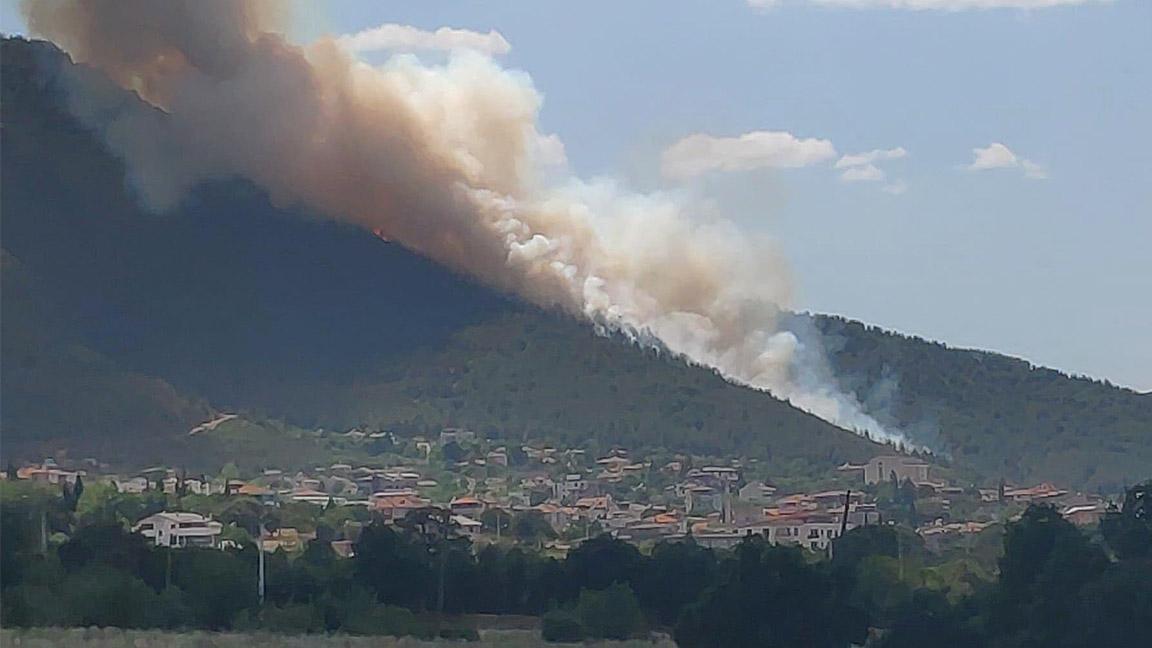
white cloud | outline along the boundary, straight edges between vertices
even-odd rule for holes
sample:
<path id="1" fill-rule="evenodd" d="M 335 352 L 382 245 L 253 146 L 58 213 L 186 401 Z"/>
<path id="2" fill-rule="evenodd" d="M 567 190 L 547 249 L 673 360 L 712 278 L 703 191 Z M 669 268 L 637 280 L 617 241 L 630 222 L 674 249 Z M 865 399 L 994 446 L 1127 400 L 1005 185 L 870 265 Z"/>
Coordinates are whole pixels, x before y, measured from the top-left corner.
<path id="1" fill-rule="evenodd" d="M 1039 165 L 1029 160 L 1025 159 L 1021 161 L 1021 166 L 1026 177 L 1033 179 L 1047 179 L 1047 173 L 1045 169 Z"/>
<path id="2" fill-rule="evenodd" d="M 405 52 L 466 50 L 472 50 L 492 56 L 504 55 L 510 51 L 511 47 L 507 40 L 498 32 L 494 30 L 484 33 L 461 29 L 442 27 L 434 31 L 423 30 L 407 25 L 389 23 L 353 34 L 340 36 L 336 41 L 348 50 L 359 52 L 385 50 Z"/>
<path id="3" fill-rule="evenodd" d="M 972 149 L 974 160 L 966 168 L 971 171 L 981 171 L 994 169 L 1013 168 L 1020 168 L 1026 177 L 1033 179 L 1047 179 L 1047 174 L 1045 169 L 1035 162 L 1019 156 L 1005 145 L 998 142 L 994 142 L 983 148 L 979 147 Z"/>
<path id="4" fill-rule="evenodd" d="M 974 160 L 968 167 L 969 170 L 977 171 L 998 168 L 1010 168 L 1018 166 L 1020 162 L 1016 155 L 1006 146 L 999 142 L 995 142 L 984 148 L 973 148 Z"/>
<path id="5" fill-rule="evenodd" d="M 842 156 L 835 164 L 835 168 L 844 170 L 840 176 L 841 180 L 848 182 L 884 182 L 887 178 L 886 172 L 879 168 L 875 163 L 907 157 L 908 152 L 902 147 L 887 149 L 875 149 L 870 151 Z M 896 194 L 903 193 L 904 189 L 903 182 L 897 181 L 882 188 L 886 191 Z"/>
<path id="6" fill-rule="evenodd" d="M 763 168 L 793 168 L 811 166 L 834 158 L 837 152 L 829 140 L 810 138 L 802 139 L 784 131 L 754 131 L 735 137 L 718 137 L 697 133 L 684 138 L 667 148 L 663 153 L 661 169 L 664 176 L 672 179 L 683 180 L 714 171 L 745 171 Z"/>
<path id="7" fill-rule="evenodd" d="M 901 195 L 907 191 L 907 185 L 903 180 L 899 180 L 885 185 L 880 190 L 893 195 Z"/>
<path id="8" fill-rule="evenodd" d="M 890 149 L 876 149 L 868 152 L 844 155 L 837 161 L 835 168 L 841 169 L 872 164 L 878 161 L 883 161 L 902 158 L 907 156 L 907 152 L 902 146 Z"/>
<path id="9" fill-rule="evenodd" d="M 865 164 L 847 168 L 840 176 L 842 180 L 851 182 L 854 181 L 883 181 L 886 177 L 885 172 L 881 170 L 873 164 Z"/>
<path id="10" fill-rule="evenodd" d="M 862 9 L 880 8 L 928 11 L 943 11 L 954 12 L 968 10 L 1007 9 L 1041 9 L 1054 7 L 1104 3 L 1111 0 L 807 0 L 811 3 L 829 6 Z M 747 0 L 749 7 L 760 8 L 759 0 Z"/>

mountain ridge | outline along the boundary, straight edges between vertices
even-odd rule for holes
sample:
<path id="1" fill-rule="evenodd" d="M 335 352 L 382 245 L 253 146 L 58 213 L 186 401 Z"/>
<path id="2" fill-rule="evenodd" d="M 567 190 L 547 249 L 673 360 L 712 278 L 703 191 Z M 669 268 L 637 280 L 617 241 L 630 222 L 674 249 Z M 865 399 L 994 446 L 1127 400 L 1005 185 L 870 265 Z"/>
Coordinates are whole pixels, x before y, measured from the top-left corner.
<path id="1" fill-rule="evenodd" d="M 6 360 L 32 350 L 56 352 L 53 338 L 21 336 L 21 330 L 42 328 L 31 305 L 7 297 L 25 290 L 48 305 L 62 323 L 44 330 L 104 359 L 113 385 L 130 376 L 166 384 L 175 399 L 152 416 L 168 417 L 181 434 L 212 410 L 238 410 L 307 427 L 377 426 L 428 434 L 441 425 L 466 425 L 512 438 L 547 437 L 560 441 L 659 447 L 704 454 L 757 457 L 779 471 L 815 472 L 891 450 L 836 428 L 769 395 L 725 382 L 716 372 L 616 336 L 598 335 L 591 324 L 498 294 L 369 233 L 295 208 L 275 208 L 261 191 L 236 178 L 197 187 L 173 214 L 145 214 L 132 198 L 121 162 L 67 112 L 55 76 L 68 59 L 51 44 L 5 38 L 3 57 L 3 218 L 5 269 L 4 339 Z M 793 328 L 820 336 L 836 379 L 886 425 L 905 429 L 943 449 L 974 479 L 1048 479 L 1102 487 L 1140 477 L 1152 460 L 1152 400 L 1102 383 L 1089 383 L 993 353 L 955 350 L 837 317 L 792 315 Z M 41 439 L 87 441 L 66 423 L 11 404 L 13 394 L 36 395 L 25 362 L 3 362 L 5 450 L 42 448 Z M 1061 455 L 1060 443 L 1034 443 L 1049 408 L 1083 448 Z M 101 436 L 143 439 L 156 431 L 110 416 Z M 1094 450 L 1084 432 L 1100 418 L 1102 451 Z"/>

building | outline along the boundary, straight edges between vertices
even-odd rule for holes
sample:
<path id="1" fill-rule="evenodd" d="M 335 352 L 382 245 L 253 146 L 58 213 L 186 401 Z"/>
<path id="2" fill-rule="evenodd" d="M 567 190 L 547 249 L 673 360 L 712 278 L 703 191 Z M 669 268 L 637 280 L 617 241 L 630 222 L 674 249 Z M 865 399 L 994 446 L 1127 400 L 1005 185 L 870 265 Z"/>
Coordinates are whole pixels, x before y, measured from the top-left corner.
<path id="1" fill-rule="evenodd" d="M 558 481 L 553 484 L 554 497 L 559 500 L 564 501 L 570 501 L 574 498 L 584 493 L 588 490 L 588 482 L 582 475 L 574 473 L 566 475 L 562 481 Z"/>
<path id="2" fill-rule="evenodd" d="M 1064 518 L 1078 526 L 1094 526 L 1098 525 L 1107 512 L 1107 506 L 1102 503 L 1090 503 L 1065 507 L 1061 512 Z"/>
<path id="3" fill-rule="evenodd" d="M 452 524 L 466 536 L 473 537 L 480 533 L 483 527 L 481 522 L 465 515 L 453 514 L 450 519 Z"/>
<path id="4" fill-rule="evenodd" d="M 135 524 L 132 530 L 153 541 L 156 546 L 177 547 L 217 547 L 222 530 L 222 524 L 195 513 L 175 512 L 161 512 L 142 519 Z"/>
<path id="5" fill-rule="evenodd" d="M 484 511 L 486 507 L 484 502 L 474 497 L 468 496 L 461 496 L 452 499 L 449 505 L 450 510 L 452 514 L 460 516 L 479 517 Z"/>
<path id="6" fill-rule="evenodd" d="M 763 505 L 769 504 L 777 489 L 760 481 L 752 481 L 738 490 L 738 498 L 740 501 Z"/>
<path id="7" fill-rule="evenodd" d="M 929 464 L 915 457 L 895 455 L 873 457 L 864 467 L 864 484 L 871 484 L 881 483 L 891 479 L 891 475 L 895 474 L 897 480 L 902 482 L 907 479 L 915 483 L 928 481 Z"/>
<path id="8" fill-rule="evenodd" d="M 118 479 L 112 480 L 118 492 L 128 494 L 140 494 L 148 490 L 149 486 L 149 481 L 145 478 L 140 476 L 122 480 Z"/>
<path id="9" fill-rule="evenodd" d="M 1008 501 L 1020 503 L 1029 503 L 1049 500 L 1062 497 L 1069 494 L 1067 490 L 1060 489 L 1050 483 L 1045 482 L 1033 487 L 1027 488 L 1010 488 L 1005 490 L 1004 495 L 1004 499 Z"/>
<path id="10" fill-rule="evenodd" d="M 430 505 L 430 501 L 411 494 L 382 494 L 371 496 L 371 507 L 386 521 L 392 521 L 403 518 L 410 512 Z"/>
<path id="11" fill-rule="evenodd" d="M 440 432 L 439 439 L 439 444 L 442 446 L 453 442 L 460 444 L 471 443 L 475 441 L 475 432 L 462 428 L 445 428 Z"/>

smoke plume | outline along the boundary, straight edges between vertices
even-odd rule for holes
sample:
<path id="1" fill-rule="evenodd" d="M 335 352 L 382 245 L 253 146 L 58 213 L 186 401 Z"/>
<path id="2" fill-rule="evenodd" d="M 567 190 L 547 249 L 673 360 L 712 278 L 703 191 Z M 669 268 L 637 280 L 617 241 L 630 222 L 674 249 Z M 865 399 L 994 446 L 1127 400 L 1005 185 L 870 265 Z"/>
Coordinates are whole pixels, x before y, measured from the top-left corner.
<path id="1" fill-rule="evenodd" d="M 261 185 L 279 205 L 302 204 L 332 217 L 354 222 L 497 288 L 544 306 L 558 307 L 612 329 L 655 336 L 669 349 L 718 370 L 732 380 L 766 390 L 831 422 L 884 439 L 897 439 L 804 361 L 818 353 L 778 327 L 779 313 L 789 305 L 789 283 L 784 263 L 771 247 L 751 241 L 727 222 L 695 213 L 691 202 L 674 194 L 630 192 L 611 180 L 583 181 L 566 172 L 560 141 L 536 128 L 541 99 L 526 74 L 505 69 L 478 52 L 454 51 L 443 64 L 428 65 L 409 55 L 396 55 L 377 67 L 358 61 L 332 37 L 299 47 L 279 33 L 276 6 L 260 1 L 44 0 L 24 5 L 30 27 L 149 103 L 114 101 L 79 84 L 71 99 L 73 111 L 102 132 L 110 147 L 127 161 L 136 192 L 150 210 L 171 209 L 191 187 L 208 179 L 241 176 Z"/>

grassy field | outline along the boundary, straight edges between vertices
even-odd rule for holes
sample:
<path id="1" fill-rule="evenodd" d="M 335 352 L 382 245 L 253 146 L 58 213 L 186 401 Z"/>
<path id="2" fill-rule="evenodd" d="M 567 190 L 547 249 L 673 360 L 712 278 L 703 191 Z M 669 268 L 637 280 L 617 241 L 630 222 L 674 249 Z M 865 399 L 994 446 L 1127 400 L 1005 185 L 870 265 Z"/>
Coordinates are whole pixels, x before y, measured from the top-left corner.
<path id="1" fill-rule="evenodd" d="M 0 645 L 4 648 L 304 648 L 430 648 L 446 646 L 467 646 L 473 648 L 515 648 L 575 646 L 613 648 L 675 648 L 675 643 L 668 639 L 653 641 L 639 640 L 619 642 L 607 641 L 576 644 L 552 644 L 541 641 L 538 632 L 527 630 L 486 630 L 481 632 L 481 640 L 476 642 L 422 640 L 409 637 L 356 637 L 340 635 L 309 635 L 289 636 L 269 634 L 246 634 L 195 632 L 179 633 L 109 628 L 76 628 L 70 629 L 40 628 L 27 630 L 0 630 Z"/>

